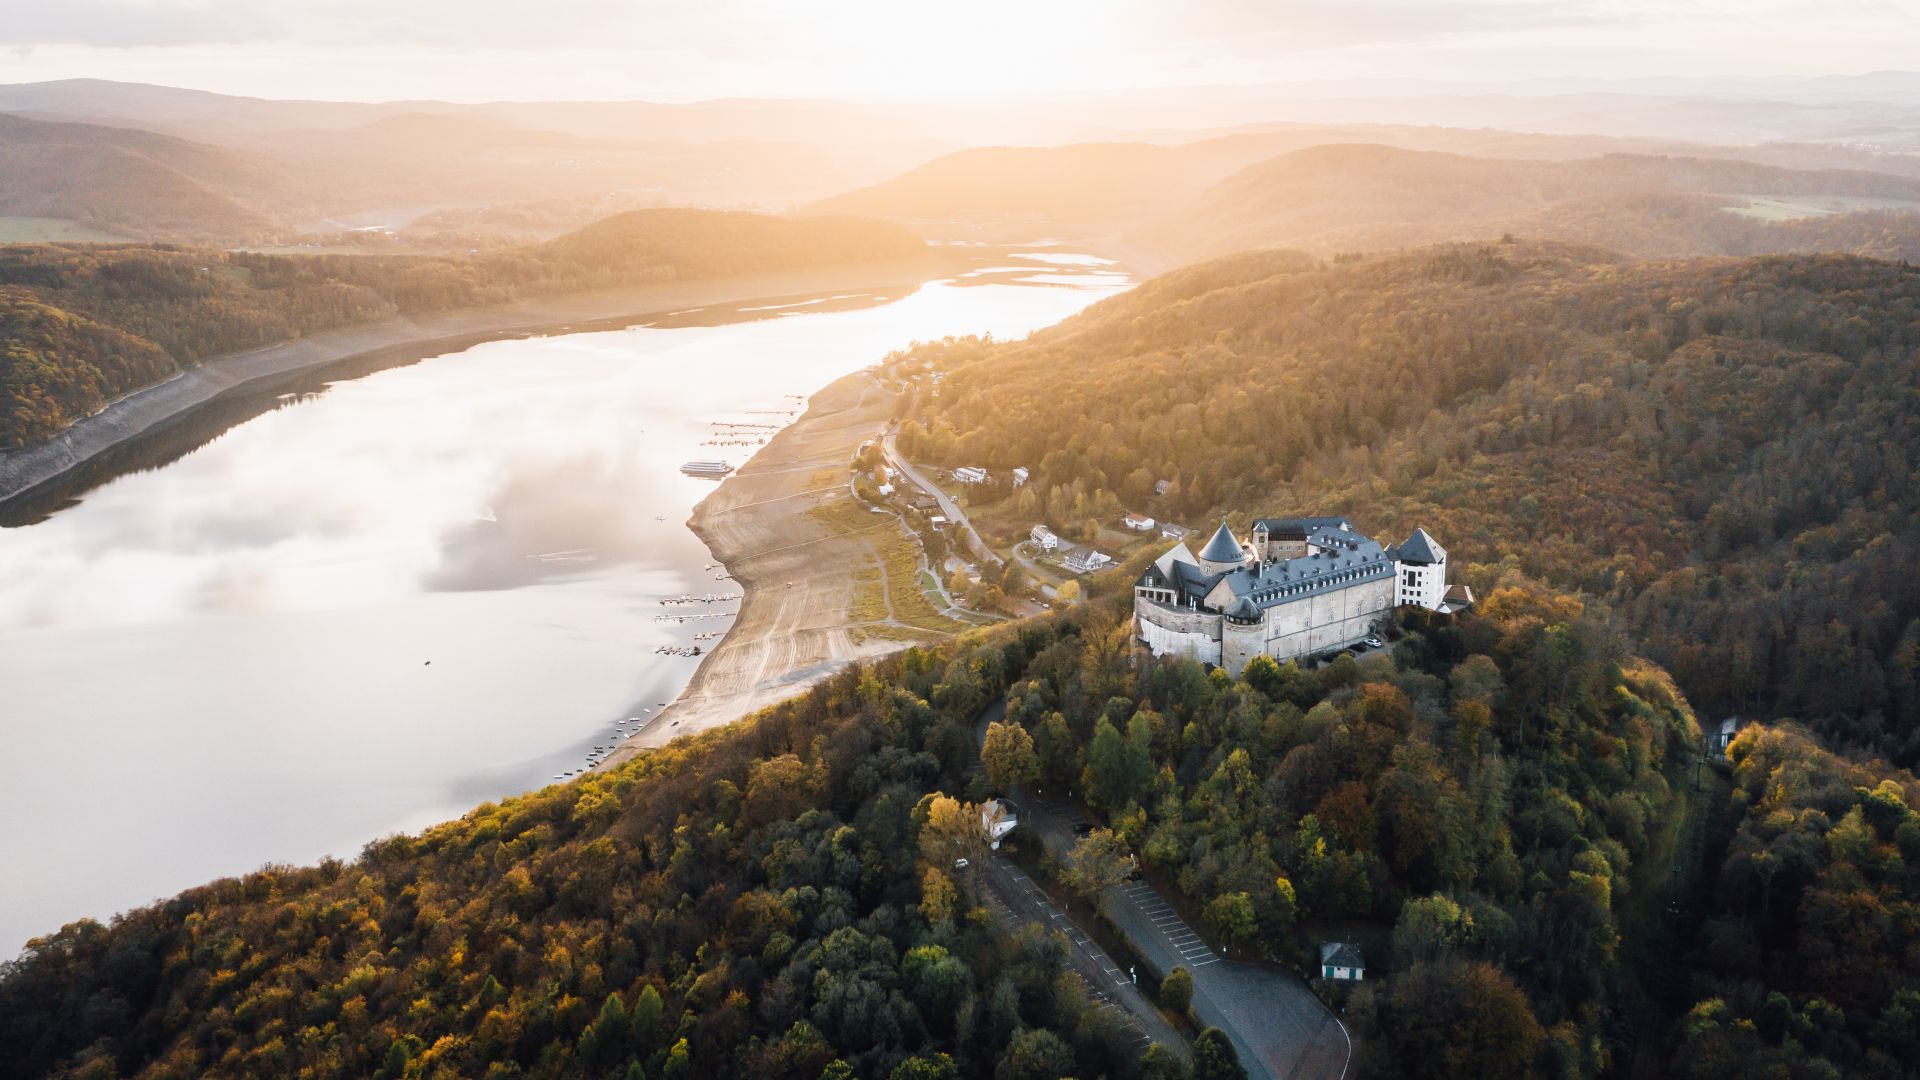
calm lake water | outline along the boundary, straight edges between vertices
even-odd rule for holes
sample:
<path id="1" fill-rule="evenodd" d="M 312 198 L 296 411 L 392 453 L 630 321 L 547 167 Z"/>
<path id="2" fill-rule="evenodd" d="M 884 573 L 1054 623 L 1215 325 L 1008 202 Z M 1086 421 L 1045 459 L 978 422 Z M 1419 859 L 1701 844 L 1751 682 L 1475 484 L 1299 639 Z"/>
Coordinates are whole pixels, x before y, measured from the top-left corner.
<path id="1" fill-rule="evenodd" d="M 713 484 L 677 472 L 688 458 L 744 461 L 753 448 L 705 445 L 718 421 L 785 424 L 807 394 L 913 340 L 979 332 L 1013 337 L 1052 323 L 1129 284 L 1102 261 L 1051 250 L 982 252 L 979 269 L 896 296 L 799 297 L 686 312 L 621 329 L 506 340 L 257 401 L 236 403 L 191 426 L 122 456 L 117 474 L 33 523 L 0 531 L 0 956 L 76 917 L 102 917 L 219 876 L 358 850 L 369 839 L 455 817 L 480 802 L 545 785 L 618 737 L 617 719 L 647 716 L 682 690 L 698 661 L 655 652 L 729 625 L 725 618 L 662 623 L 656 615 L 732 611 L 737 603 L 663 607 L 666 596 L 736 592 L 684 521 Z"/>

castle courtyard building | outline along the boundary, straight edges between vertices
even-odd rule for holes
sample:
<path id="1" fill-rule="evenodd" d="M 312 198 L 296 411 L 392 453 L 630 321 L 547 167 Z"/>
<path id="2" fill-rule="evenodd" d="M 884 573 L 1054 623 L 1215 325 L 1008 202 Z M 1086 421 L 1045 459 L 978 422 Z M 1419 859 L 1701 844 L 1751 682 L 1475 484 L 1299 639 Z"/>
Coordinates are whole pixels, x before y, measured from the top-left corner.
<path id="1" fill-rule="evenodd" d="M 1224 521 L 1196 556 L 1182 541 L 1147 568 L 1135 584 L 1135 638 L 1156 656 L 1184 656 L 1218 666 L 1237 676 L 1255 656 L 1266 655 L 1282 662 L 1351 646 L 1376 633 L 1390 609 L 1409 604 L 1441 611 L 1447 594 L 1445 549 L 1421 528 L 1403 543 L 1388 547 L 1357 532 L 1349 520 L 1337 516 L 1255 520 L 1249 539 L 1243 543 Z"/>

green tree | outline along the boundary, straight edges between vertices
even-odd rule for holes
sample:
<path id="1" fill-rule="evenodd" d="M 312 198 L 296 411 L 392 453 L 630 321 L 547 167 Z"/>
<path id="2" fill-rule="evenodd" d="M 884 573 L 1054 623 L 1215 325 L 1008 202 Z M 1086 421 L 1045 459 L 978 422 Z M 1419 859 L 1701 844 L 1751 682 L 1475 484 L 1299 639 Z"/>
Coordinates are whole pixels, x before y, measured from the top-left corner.
<path id="1" fill-rule="evenodd" d="M 1250 895 L 1245 892 L 1235 892 L 1219 896 L 1208 902 L 1203 909 L 1203 917 L 1229 948 L 1239 947 L 1254 937 L 1258 930 L 1256 914 Z"/>
<path id="2" fill-rule="evenodd" d="M 947 1053 L 936 1053 L 929 1057 L 916 1056 L 903 1061 L 889 1073 L 889 1080 L 959 1080 L 959 1069 Z"/>
<path id="3" fill-rule="evenodd" d="M 1245 1080 L 1247 1075 L 1229 1038 L 1218 1028 L 1208 1027 L 1197 1036 L 1193 1044 L 1193 1080 Z"/>
<path id="4" fill-rule="evenodd" d="M 1193 982 L 1191 973 L 1183 967 L 1176 966 L 1161 982 L 1160 991 L 1160 1001 L 1163 1006 L 1176 1013 L 1184 1015 L 1191 1007 L 1193 991 Z"/>
<path id="5" fill-rule="evenodd" d="M 1058 1080 L 1071 1074 L 1074 1064 L 1073 1054 L 1066 1044 L 1052 1032 L 1043 1028 L 1024 1030 L 1015 1035 L 1000 1059 L 995 1071 L 996 1080 Z"/>

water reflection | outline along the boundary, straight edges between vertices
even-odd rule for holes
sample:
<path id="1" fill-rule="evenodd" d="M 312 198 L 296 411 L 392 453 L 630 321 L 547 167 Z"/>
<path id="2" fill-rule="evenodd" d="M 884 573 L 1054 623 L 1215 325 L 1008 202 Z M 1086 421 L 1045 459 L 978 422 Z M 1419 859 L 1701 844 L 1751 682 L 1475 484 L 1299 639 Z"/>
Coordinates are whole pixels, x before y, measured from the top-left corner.
<path id="1" fill-rule="evenodd" d="M 752 446 L 709 447 L 717 422 L 782 422 L 801 396 L 913 339 L 979 331 L 1009 337 L 1054 322 L 1124 285 L 1095 272 L 1037 287 L 1031 266 L 899 293 L 780 298 L 677 312 L 637 326 L 576 327 L 573 333 L 490 342 L 423 362 L 397 353 L 259 399 L 230 402 L 122 453 L 23 515 L 41 521 L 0 531 L 0 822 L 9 858 L 9 885 L 0 901 L 0 954 L 78 914 L 101 915 L 224 873 L 355 850 L 370 837 L 447 818 L 484 799 L 541 785 L 608 740 L 609 722 L 675 696 L 697 662 L 655 653 L 727 622 L 661 623 L 662 596 L 732 590 L 707 569 L 709 554 L 683 523 L 712 483 L 678 473 L 687 458 L 745 459 Z M 981 266 L 1017 261 L 985 252 Z"/>

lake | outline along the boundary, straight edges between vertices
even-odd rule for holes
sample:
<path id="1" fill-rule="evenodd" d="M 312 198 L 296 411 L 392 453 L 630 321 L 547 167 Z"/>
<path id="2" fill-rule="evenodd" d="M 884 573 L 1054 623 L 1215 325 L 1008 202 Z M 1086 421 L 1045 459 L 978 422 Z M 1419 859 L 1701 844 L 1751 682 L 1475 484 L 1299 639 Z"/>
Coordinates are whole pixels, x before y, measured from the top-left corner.
<path id="1" fill-rule="evenodd" d="M 1106 261 L 1040 247 L 981 251 L 978 267 L 900 295 L 843 294 L 754 301 L 633 320 L 637 325 L 501 340 L 398 367 L 313 378 L 282 393 L 227 403 L 107 462 L 0 536 L 0 824 L 7 864 L 0 899 L 0 958 L 73 918 L 103 917 L 208 880 L 276 863 L 355 855 L 368 840 L 455 817 L 481 802 L 548 784 L 681 692 L 699 661 L 657 650 L 709 645 L 728 618 L 662 621 L 661 614 L 732 612 L 736 602 L 662 606 L 666 597 L 737 593 L 684 522 L 713 484 L 678 472 L 689 458 L 741 462 L 816 389 L 914 340 L 977 332 L 1017 338 L 1129 286 Z"/>

